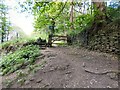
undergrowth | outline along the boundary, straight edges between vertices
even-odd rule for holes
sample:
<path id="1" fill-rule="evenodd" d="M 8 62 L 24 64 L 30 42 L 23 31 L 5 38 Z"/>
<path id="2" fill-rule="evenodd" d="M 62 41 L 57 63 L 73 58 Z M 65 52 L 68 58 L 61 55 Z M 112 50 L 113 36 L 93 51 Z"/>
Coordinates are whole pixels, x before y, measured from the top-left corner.
<path id="1" fill-rule="evenodd" d="M 0 74 L 5 75 L 11 73 L 21 68 L 34 63 L 36 59 L 36 57 L 40 55 L 40 53 L 39 46 L 35 45 L 28 45 L 26 46 L 25 46 L 17 50 L 13 53 L 9 53 L 5 56 L 4 56 L 0 62 L 0 70 L 2 73 Z"/>
<path id="2" fill-rule="evenodd" d="M 21 45 L 29 42 L 30 43 L 31 41 L 31 43 L 35 41 L 35 39 L 27 38 L 21 38 L 13 40 L 12 40 L 5 42 L 1 43 L 0 46 L 1 49 L 5 49 L 10 46 L 15 46 L 13 47 L 17 46 L 17 47 Z"/>
<path id="3" fill-rule="evenodd" d="M 21 38 L 17 39 L 4 42 L 0 44 L 0 54 L 3 54 L 1 53 L 6 54 L 12 52 L 12 53 L 16 51 L 16 50 L 28 45 L 34 45 L 34 44 L 36 41 L 36 39 L 32 38 Z"/>

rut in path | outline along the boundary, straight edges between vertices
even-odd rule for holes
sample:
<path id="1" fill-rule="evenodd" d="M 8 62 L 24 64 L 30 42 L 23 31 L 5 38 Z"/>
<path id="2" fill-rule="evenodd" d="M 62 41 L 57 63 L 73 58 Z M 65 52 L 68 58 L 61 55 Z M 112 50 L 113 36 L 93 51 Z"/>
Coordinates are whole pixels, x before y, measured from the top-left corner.
<path id="1" fill-rule="evenodd" d="M 47 62 L 43 68 L 39 70 L 34 74 L 29 76 L 27 79 L 27 80 L 24 85 L 20 86 L 18 84 L 14 84 L 12 87 L 36 88 L 45 88 L 43 87 L 50 88 L 66 88 L 64 87 L 71 88 L 110 88 L 114 88 L 118 87 L 118 82 L 115 73 L 111 73 L 102 75 L 98 75 L 86 72 L 85 71 L 83 68 L 88 68 L 91 70 L 93 70 L 99 72 L 103 72 L 107 70 L 117 70 L 118 64 L 117 58 L 115 58 L 111 55 L 108 54 L 95 52 L 86 50 L 87 49 L 81 49 L 69 47 L 56 47 L 58 48 L 52 47 L 54 48 L 48 48 L 44 50 L 40 51 L 45 55 L 44 60 Z"/>

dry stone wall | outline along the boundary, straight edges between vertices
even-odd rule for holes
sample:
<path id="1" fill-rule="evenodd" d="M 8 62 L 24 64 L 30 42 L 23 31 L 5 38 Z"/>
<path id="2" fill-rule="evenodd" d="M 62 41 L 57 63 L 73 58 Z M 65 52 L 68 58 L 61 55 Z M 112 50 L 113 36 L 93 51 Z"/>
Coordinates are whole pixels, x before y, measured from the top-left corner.
<path id="1" fill-rule="evenodd" d="M 75 41 L 79 42 L 82 46 L 86 47 L 91 50 L 95 50 L 108 53 L 117 54 L 118 54 L 120 50 L 119 51 L 120 47 L 119 49 L 120 45 L 120 43 L 119 43 L 120 41 L 118 41 L 120 39 L 118 39 L 120 36 L 120 25 L 118 23 L 114 23 L 114 22 L 108 25 L 104 28 L 101 30 L 97 30 L 99 31 L 95 34 L 89 36 L 89 37 L 88 39 L 87 32 L 88 31 L 84 31 L 77 35 Z"/>
<path id="2" fill-rule="evenodd" d="M 119 34 L 117 31 L 116 31 L 109 33 L 105 33 L 101 32 L 98 34 L 92 37 L 91 38 L 89 41 L 89 47 L 88 48 L 92 50 L 98 50 L 102 52 L 113 53 L 117 54 L 119 51 L 119 47 L 117 46 L 119 46 L 118 42 L 118 38 Z"/>

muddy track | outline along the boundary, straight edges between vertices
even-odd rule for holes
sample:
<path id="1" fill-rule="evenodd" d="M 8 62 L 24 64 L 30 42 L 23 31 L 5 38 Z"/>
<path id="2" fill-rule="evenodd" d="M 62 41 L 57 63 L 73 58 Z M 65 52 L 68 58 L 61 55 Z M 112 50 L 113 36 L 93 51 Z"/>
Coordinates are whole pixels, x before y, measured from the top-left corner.
<path id="1" fill-rule="evenodd" d="M 91 51 L 91 52 L 85 49 L 82 49 L 70 47 L 54 47 L 52 48 L 48 48 L 44 50 L 40 51 L 45 55 L 44 59 L 46 62 L 45 66 L 41 69 L 39 69 L 36 73 L 31 75 L 32 76 L 27 77 L 27 79 L 24 85 L 21 86 L 15 83 L 12 87 L 27 88 L 116 88 L 118 87 L 118 83 L 116 75 L 112 73 L 108 74 L 98 75 L 87 72 L 82 68 L 89 68 L 90 70 L 99 72 L 109 70 L 117 70 L 117 64 L 118 62 L 116 57 L 115 59 L 112 55 L 101 53 Z"/>

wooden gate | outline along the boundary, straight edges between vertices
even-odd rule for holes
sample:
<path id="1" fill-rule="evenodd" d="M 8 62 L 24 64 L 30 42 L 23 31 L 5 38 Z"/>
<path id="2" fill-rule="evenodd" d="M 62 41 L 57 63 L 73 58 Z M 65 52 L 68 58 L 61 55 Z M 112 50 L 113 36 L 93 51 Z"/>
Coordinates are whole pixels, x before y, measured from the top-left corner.
<path id="1" fill-rule="evenodd" d="M 48 41 L 48 45 L 51 46 L 52 46 L 52 44 L 56 41 L 62 41 L 60 40 L 65 41 L 67 42 L 68 39 L 67 36 L 54 35 L 49 35 Z"/>

